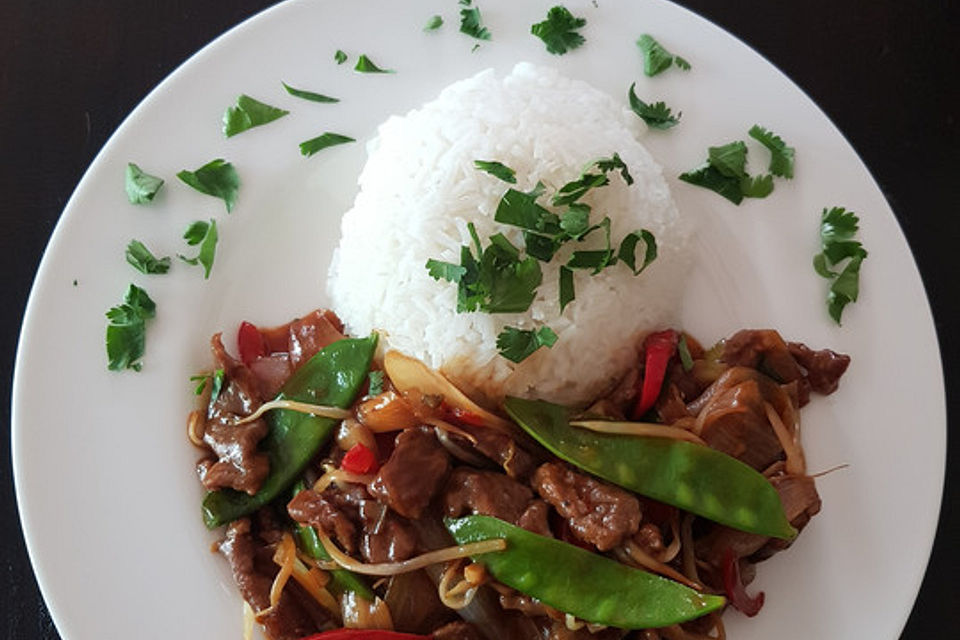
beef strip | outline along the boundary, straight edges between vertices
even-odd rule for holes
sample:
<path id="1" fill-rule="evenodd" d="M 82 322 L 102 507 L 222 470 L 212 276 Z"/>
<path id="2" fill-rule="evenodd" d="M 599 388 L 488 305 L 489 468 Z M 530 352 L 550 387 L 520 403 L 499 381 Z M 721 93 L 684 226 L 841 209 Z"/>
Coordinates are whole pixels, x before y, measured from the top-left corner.
<path id="1" fill-rule="evenodd" d="M 522 480 L 528 479 L 536 466 L 537 462 L 534 456 L 507 434 L 487 427 L 475 427 L 467 425 L 460 425 L 462 429 L 471 434 L 477 441 L 471 446 L 486 457 L 500 465 L 511 478 Z M 467 441 L 458 439 L 458 443 L 463 443 Z"/>
<path id="2" fill-rule="evenodd" d="M 499 472 L 473 470 L 467 467 L 459 467 L 452 472 L 443 494 L 443 504 L 446 515 L 450 517 L 458 517 L 466 513 L 481 514 L 495 517 L 542 535 L 550 535 L 547 519 L 548 511 L 547 505 L 540 500 L 535 499 L 531 489 Z"/>
<path id="3" fill-rule="evenodd" d="M 297 493 L 287 506 L 288 514 L 299 523 L 315 527 L 334 540 L 350 554 L 356 550 L 357 515 L 354 506 L 339 496 L 337 492 L 329 489 L 322 492 L 307 489 Z"/>
<path id="4" fill-rule="evenodd" d="M 813 350 L 801 343 L 791 342 L 787 345 L 791 354 L 805 371 L 805 377 L 813 391 L 826 395 L 834 392 L 838 388 L 839 380 L 845 372 L 850 363 L 850 356 L 843 354 L 839 354 L 829 349 Z"/>
<path id="5" fill-rule="evenodd" d="M 472 625 L 463 621 L 455 621 L 447 624 L 435 630 L 431 635 L 432 640 L 485 640 L 484 636 Z"/>
<path id="6" fill-rule="evenodd" d="M 448 453 L 437 440 L 431 428 L 404 429 L 396 438 L 394 450 L 369 486 L 370 493 L 399 514 L 409 518 L 419 518 L 441 487 L 449 471 L 450 465 Z"/>
<path id="7" fill-rule="evenodd" d="M 418 546 L 417 537 L 412 527 L 406 520 L 392 512 L 384 505 L 374 500 L 363 500 L 360 506 L 359 514 L 363 527 L 360 549 L 363 556 L 369 563 L 400 562 L 413 556 Z"/>
<path id="8" fill-rule="evenodd" d="M 537 493 L 567 519 L 573 534 L 580 539 L 595 545 L 601 551 L 607 551 L 617 546 L 627 537 L 637 532 L 640 524 L 641 514 L 638 500 L 624 490 L 601 482 L 591 477 L 578 473 L 561 463 L 551 462 L 542 465 L 535 471 L 532 481 L 533 486 Z"/>

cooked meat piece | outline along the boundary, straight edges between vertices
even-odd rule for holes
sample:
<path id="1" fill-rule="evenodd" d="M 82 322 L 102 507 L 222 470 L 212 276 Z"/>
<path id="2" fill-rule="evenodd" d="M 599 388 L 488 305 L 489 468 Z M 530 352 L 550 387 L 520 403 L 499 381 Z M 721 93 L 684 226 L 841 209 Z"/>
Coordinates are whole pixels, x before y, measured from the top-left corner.
<path id="1" fill-rule="evenodd" d="M 572 533 L 582 540 L 594 544 L 600 551 L 607 551 L 619 545 L 625 537 L 633 535 L 638 530 L 641 516 L 638 500 L 624 490 L 601 482 L 593 478 L 574 471 L 561 463 L 551 462 L 540 466 L 533 475 L 532 484 L 537 493 L 567 519 Z"/>
<path id="2" fill-rule="evenodd" d="M 759 470 L 767 467 L 783 456 L 783 449 L 766 416 L 765 399 L 758 383 L 753 380 L 747 380 L 727 390 L 718 396 L 715 402 L 710 404 L 700 434 L 710 447 L 724 452 Z"/>
<path id="3" fill-rule="evenodd" d="M 353 553 L 357 547 L 355 539 L 357 528 L 355 522 L 356 512 L 347 501 L 337 495 L 335 491 L 329 489 L 319 493 L 309 488 L 297 493 L 287 506 L 288 514 L 297 522 L 315 527 L 334 539 L 349 553 Z"/>
<path id="4" fill-rule="evenodd" d="M 673 424 L 683 419 L 691 417 L 680 391 L 677 386 L 671 383 L 667 387 L 666 391 L 662 393 L 655 406 L 656 410 L 662 421 L 666 424 Z"/>
<path id="5" fill-rule="evenodd" d="M 225 537 L 217 546 L 218 550 L 228 561 L 242 596 L 257 613 L 270 608 L 270 591 L 277 568 L 270 560 L 272 549 L 258 542 L 251 531 L 251 520 L 244 518 L 235 521 L 228 526 Z M 329 620 L 329 616 L 299 590 L 296 584 L 288 583 L 276 607 L 272 608 L 260 618 L 270 640 L 296 640 L 316 632 Z"/>
<path id="6" fill-rule="evenodd" d="M 515 524 L 520 527 L 529 531 L 548 537 L 553 537 L 548 521 L 549 513 L 549 506 L 543 500 L 533 499 Z"/>
<path id="7" fill-rule="evenodd" d="M 780 334 L 774 330 L 749 330 L 745 329 L 737 332 L 725 341 L 722 360 L 732 366 L 742 366 L 756 369 L 772 377 L 779 382 L 784 383 L 801 379 L 803 373 Z"/>
<path id="8" fill-rule="evenodd" d="M 396 438 L 394 450 L 369 486 L 370 493 L 399 514 L 409 518 L 418 518 L 439 490 L 449 470 L 450 464 L 447 452 L 437 440 L 431 428 L 416 428 L 402 431 Z"/>
<path id="9" fill-rule="evenodd" d="M 342 332 L 342 325 L 337 317 L 330 311 L 317 310 L 289 324 L 289 331 L 288 352 L 291 365 L 294 371 L 302 364 L 311 358 L 321 349 L 345 337 Z"/>
<path id="10" fill-rule="evenodd" d="M 531 489 L 501 473 L 497 472 L 475 470 L 467 467 L 459 467 L 453 471 L 447 483 L 443 496 L 444 511 L 448 517 L 458 517 L 467 513 L 486 515 L 495 517 L 542 535 L 551 536 L 547 521 L 548 506 L 540 500 L 535 499 Z"/>
<path id="11" fill-rule="evenodd" d="M 360 547 L 361 554 L 369 563 L 397 562 L 405 560 L 413 556 L 417 548 L 417 539 L 416 534 L 408 522 L 391 511 L 384 505 L 371 498 L 360 503 L 359 513 L 363 528 Z"/>
<path id="12" fill-rule="evenodd" d="M 433 640 L 485 640 L 483 635 L 472 625 L 466 622 L 460 621 L 456 621 L 445 625 L 435 630 L 431 635 Z"/>
<path id="13" fill-rule="evenodd" d="M 460 427 L 471 434 L 477 441 L 473 447 L 483 455 L 500 465 L 512 479 L 526 480 L 536 467 L 537 462 L 533 455 L 526 450 L 507 434 L 485 427 L 472 427 L 465 424 Z"/>
<path id="14" fill-rule="evenodd" d="M 787 348 L 806 373 L 805 378 L 812 390 L 825 395 L 832 393 L 838 388 L 839 380 L 845 372 L 850 363 L 850 357 L 844 354 L 840 354 L 828 349 L 814 351 L 802 343 L 790 342 Z"/>
<path id="15" fill-rule="evenodd" d="M 633 541 L 645 552 L 656 557 L 663 552 L 664 548 L 663 538 L 661 530 L 654 524 L 647 522 L 642 525 L 633 537 Z"/>
<path id="16" fill-rule="evenodd" d="M 803 528 L 813 516 L 820 512 L 821 500 L 816 489 L 814 480 L 811 476 L 784 474 L 772 477 L 770 481 L 777 490 L 784 508 L 787 519 L 799 530 Z"/>

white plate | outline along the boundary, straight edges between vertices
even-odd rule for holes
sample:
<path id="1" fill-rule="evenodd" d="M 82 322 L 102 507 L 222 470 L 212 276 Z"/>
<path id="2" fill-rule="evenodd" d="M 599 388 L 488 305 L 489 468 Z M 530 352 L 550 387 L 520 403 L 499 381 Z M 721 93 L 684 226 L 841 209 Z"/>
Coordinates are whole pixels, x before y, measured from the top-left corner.
<path id="1" fill-rule="evenodd" d="M 683 9 L 663 2 L 567 2 L 571 11 L 588 19 L 585 46 L 563 57 L 552 56 L 527 32 L 553 2 L 480 1 L 493 40 L 470 52 L 475 42 L 459 32 L 455 3 L 439 7 L 446 22 L 437 33 L 421 32 L 438 4 L 292 0 L 244 23 L 201 51 L 148 96 L 106 145 L 76 190 L 51 240 L 31 295 L 18 353 L 13 412 L 14 461 L 21 516 L 32 560 L 57 627 L 66 640 L 113 638 L 239 638 L 241 603 L 223 560 L 207 551 L 211 539 L 199 517 L 200 487 L 191 468 L 197 455 L 184 436 L 184 419 L 193 402 L 188 377 L 208 364 L 207 339 L 215 330 L 233 330 L 241 319 L 273 325 L 325 303 L 323 280 L 341 213 L 351 204 L 364 145 L 339 146 L 304 160 L 296 144 L 327 130 L 369 140 L 379 122 L 435 96 L 443 86 L 489 66 L 504 74 L 520 59 L 555 66 L 623 99 L 632 81 L 641 95 L 662 98 L 684 112 L 680 127 L 648 135 L 645 142 L 664 167 L 681 210 L 699 217 L 701 258 L 683 311 L 686 327 L 707 342 L 745 326 L 778 328 L 788 337 L 850 353 L 854 361 L 835 396 L 815 399 L 803 414 L 809 465 L 814 472 L 847 462 L 851 467 L 818 480 L 824 508 L 790 551 L 761 566 L 755 587 L 768 595 L 762 614 L 749 621 L 734 611 L 727 616 L 730 638 L 897 638 L 920 584 L 934 534 L 945 465 L 945 411 L 940 362 L 932 320 L 915 264 L 890 208 L 854 151 L 816 106 L 770 64 L 730 35 Z M 680 182 L 674 177 L 703 160 L 707 146 L 744 138 L 754 122 L 773 129 L 798 149 L 796 179 L 778 182 L 771 197 L 734 206 L 715 194 Z M 861 301 L 847 308 L 841 329 L 824 312 L 825 282 L 811 270 L 821 208 L 841 204 L 861 214 L 863 242 L 871 253 L 863 268 Z M 104 311 L 118 303 L 131 280 L 145 287 L 158 304 L 141 373 L 109 373 L 103 347 Z M 168 276 L 140 276 L 124 264 L 123 249 L 135 237 L 163 255 L 185 251 L 179 236 L 190 221 L 216 217 L 222 237 L 211 279 L 178 262 Z M 219 201 L 190 190 L 173 176 L 218 157 L 233 161 L 243 180 L 236 209 L 228 216 Z M 228 140 L 218 130 L 221 114 L 240 92 L 291 110 L 290 116 Z M 694 69 L 645 79 L 634 41 L 644 31 L 692 62 Z M 140 208 L 126 203 L 122 176 L 128 160 L 168 180 L 156 203 Z M 337 105 L 310 104 L 283 94 L 280 81 L 342 97 Z M 359 52 L 398 72 L 388 75 L 358 75 L 350 69 Z M 351 55 L 349 64 L 333 64 L 338 47 Z"/>

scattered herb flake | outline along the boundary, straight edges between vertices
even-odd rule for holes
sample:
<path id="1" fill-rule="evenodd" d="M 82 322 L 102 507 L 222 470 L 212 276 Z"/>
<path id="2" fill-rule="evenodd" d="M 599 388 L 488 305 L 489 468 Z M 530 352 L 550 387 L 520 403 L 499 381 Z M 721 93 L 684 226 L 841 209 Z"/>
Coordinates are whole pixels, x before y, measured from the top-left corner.
<path id="1" fill-rule="evenodd" d="M 382 394 L 384 390 L 384 372 L 380 370 L 371 370 L 368 375 L 369 384 L 368 395 L 375 396 Z"/>
<path id="2" fill-rule="evenodd" d="M 450 282 L 459 283 L 468 270 L 465 267 L 448 262 L 432 259 L 428 259 L 425 265 L 430 276 L 437 280 L 446 280 Z"/>
<path id="3" fill-rule="evenodd" d="M 824 208 L 821 216 L 820 233 L 822 252 L 815 256 L 813 262 L 815 271 L 824 278 L 832 281 L 827 297 L 828 314 L 840 325 L 842 313 L 846 305 L 857 300 L 859 292 L 859 275 L 862 262 L 869 255 L 860 242 L 852 239 L 859 229 L 859 218 L 855 213 L 842 207 L 834 207 L 828 210 Z M 838 267 L 843 261 L 847 261 L 840 272 L 833 271 L 831 267 Z"/>
<path id="4" fill-rule="evenodd" d="M 347 61 L 348 57 L 344 51 L 338 49 L 333 56 L 335 60 L 338 65 L 342 64 Z"/>
<path id="5" fill-rule="evenodd" d="M 544 43 L 548 52 L 557 55 L 561 55 L 582 45 L 585 41 L 584 37 L 575 31 L 586 25 L 586 20 L 575 16 L 565 7 L 558 5 L 550 9 L 545 20 L 531 26 L 531 33 L 541 39 Z"/>
<path id="6" fill-rule="evenodd" d="M 290 95 L 306 100 L 321 103 L 338 103 L 340 99 L 309 91 L 294 88 L 284 82 L 280 83 Z"/>
<path id="7" fill-rule="evenodd" d="M 440 28 L 443 24 L 443 18 L 439 15 L 434 15 L 429 18 L 424 27 L 423 31 L 434 31 Z"/>
<path id="8" fill-rule="evenodd" d="M 162 274 L 167 273 L 170 267 L 171 261 L 170 257 L 156 258 L 143 243 L 137 240 L 131 240 L 126 249 L 126 259 L 129 264 L 139 271 L 145 274 Z"/>
<path id="9" fill-rule="evenodd" d="M 198 383 L 194 389 L 195 395 L 201 395 L 205 389 L 208 381 L 211 381 L 211 394 L 209 404 L 211 405 L 215 402 L 219 395 L 225 380 L 225 371 L 222 367 L 211 373 L 202 374 L 189 377 L 190 381 Z"/>
<path id="10" fill-rule="evenodd" d="M 319 136 L 303 142 L 299 146 L 302 155 L 308 157 L 326 148 L 356 141 L 352 137 L 330 132 L 325 132 Z"/>
<path id="11" fill-rule="evenodd" d="M 574 278 L 574 272 L 566 266 L 559 267 L 559 297 L 560 311 L 562 313 L 567 305 L 575 299 Z"/>
<path id="12" fill-rule="evenodd" d="M 628 185 L 632 185 L 634 181 L 625 163 L 620 157 L 618 153 L 614 153 L 612 157 L 608 158 L 603 158 L 594 162 L 594 166 L 605 173 L 613 171 L 619 171 L 624 182 Z"/>
<path id="13" fill-rule="evenodd" d="M 684 371 L 687 372 L 691 371 L 694 365 L 694 362 L 687 343 L 685 334 L 681 334 L 677 345 L 679 358 Z"/>
<path id="14" fill-rule="evenodd" d="M 516 363 L 523 361 L 541 347 L 545 346 L 549 348 L 558 340 L 555 332 L 546 325 L 536 330 L 523 330 L 509 326 L 504 328 L 498 336 L 496 344 L 500 355 Z"/>
<path id="15" fill-rule="evenodd" d="M 789 146 L 778 136 L 771 131 L 755 124 L 748 132 L 751 137 L 758 141 L 771 152 L 771 158 L 769 166 L 769 170 L 773 175 L 786 178 L 793 178 L 795 148 Z"/>
<path id="16" fill-rule="evenodd" d="M 105 340 L 108 359 L 108 369 L 117 371 L 127 369 L 140 371 L 142 366 L 139 360 L 144 355 L 145 347 L 146 321 L 155 317 L 156 305 L 142 288 L 130 284 L 122 304 L 111 308 L 105 313 L 108 320 Z"/>
<path id="17" fill-rule="evenodd" d="M 708 148 L 708 163 L 725 176 L 737 178 L 741 178 L 747 175 L 745 170 L 747 149 L 745 144 L 741 141 L 735 141 L 724 145 Z"/>
<path id="18" fill-rule="evenodd" d="M 363 73 L 394 73 L 394 70 L 380 68 L 365 54 L 361 54 L 358 59 L 353 70 Z"/>
<path id="19" fill-rule="evenodd" d="M 491 40 L 491 33 L 482 23 L 482 17 L 479 8 L 472 6 L 472 0 L 460 0 L 459 4 L 464 8 L 460 10 L 461 23 L 459 31 L 480 40 Z"/>
<path id="20" fill-rule="evenodd" d="M 213 265 L 218 239 L 216 221 L 211 218 L 209 222 L 201 221 L 195 221 L 188 227 L 183 236 L 189 246 L 199 245 L 199 251 L 197 256 L 193 258 L 188 258 L 182 255 L 177 256 L 187 264 L 204 266 L 204 279 L 208 279 Z"/>
<path id="21" fill-rule="evenodd" d="M 629 233 L 622 241 L 617 254 L 618 258 L 622 261 L 632 270 L 634 275 L 638 275 L 658 257 L 657 246 L 655 238 L 651 232 L 645 229 Z M 638 268 L 636 257 L 636 247 L 639 242 L 643 242 L 644 247 L 643 259 Z"/>
<path id="22" fill-rule="evenodd" d="M 688 61 L 681 57 L 675 55 L 673 59 L 674 64 L 680 69 L 685 71 L 689 71 L 692 67 Z"/>
<path id="23" fill-rule="evenodd" d="M 774 189 L 773 177 L 770 173 L 765 175 L 751 176 L 745 176 L 741 178 L 740 187 L 744 197 L 757 198 L 766 198 Z"/>
<path id="24" fill-rule="evenodd" d="M 180 180 L 202 193 L 220 198 L 224 201 L 228 213 L 232 211 L 235 204 L 239 185 L 239 178 L 235 169 L 232 164 L 222 159 L 216 159 L 194 171 L 181 170 L 177 175 Z"/>
<path id="25" fill-rule="evenodd" d="M 223 116 L 223 132 L 226 137 L 231 137 L 254 127 L 264 125 L 288 114 L 289 111 L 266 104 L 242 93 L 237 99 L 234 106 L 228 107 Z"/>
<path id="26" fill-rule="evenodd" d="M 746 173 L 746 163 L 747 147 L 743 141 L 736 141 L 723 145 L 709 148 L 707 162 L 693 170 L 681 174 L 679 178 L 689 183 L 709 189 L 738 204 L 746 197 L 755 198 L 766 198 L 774 189 L 773 177 L 771 174 L 751 176 Z"/>
<path id="27" fill-rule="evenodd" d="M 648 104 L 637 97 L 634 90 L 635 83 L 630 86 L 628 94 L 629 103 L 632 111 L 644 121 L 650 128 L 664 130 L 672 127 L 679 123 L 681 113 L 679 112 L 674 116 L 670 108 L 662 101 Z"/>
<path id="28" fill-rule="evenodd" d="M 130 203 L 135 204 L 145 204 L 151 202 L 165 181 L 158 177 L 150 175 L 142 171 L 140 167 L 133 163 L 128 163 L 125 172 L 125 189 Z"/>
<path id="29" fill-rule="evenodd" d="M 690 63 L 681 57 L 673 55 L 651 36 L 648 34 L 642 34 L 636 43 L 642 54 L 644 63 L 644 73 L 649 77 L 654 76 L 664 71 L 674 64 L 682 70 L 687 71 L 691 69 Z"/>
<path id="30" fill-rule="evenodd" d="M 690 171 L 680 174 L 679 179 L 694 185 L 706 188 L 715 192 L 726 198 L 735 204 L 740 204 L 744 197 L 741 185 L 741 179 L 727 176 L 708 163 L 704 164 Z"/>
<path id="31" fill-rule="evenodd" d="M 498 161 L 491 161 L 475 160 L 474 164 L 477 169 L 484 171 L 496 177 L 505 182 L 512 184 L 516 183 L 515 171 Z"/>

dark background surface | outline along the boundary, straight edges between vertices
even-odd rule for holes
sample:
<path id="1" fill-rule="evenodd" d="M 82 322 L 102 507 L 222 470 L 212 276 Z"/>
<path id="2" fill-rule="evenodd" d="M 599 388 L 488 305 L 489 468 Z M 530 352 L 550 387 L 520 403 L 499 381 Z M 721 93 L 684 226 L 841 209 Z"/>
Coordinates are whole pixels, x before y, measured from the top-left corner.
<path id="1" fill-rule="evenodd" d="M 949 419 L 960 416 L 960 306 L 957 291 L 956 247 L 960 238 L 960 140 L 956 124 L 960 63 L 960 4 L 954 0 L 807 0 L 800 2 L 685 0 L 682 4 L 719 24 L 763 54 L 808 93 L 845 134 L 867 164 L 893 208 L 913 250 L 931 302 L 945 366 Z M 89 163 L 119 123 L 160 80 L 214 37 L 272 3 L 259 0 L 142 0 L 0 0 L 0 208 L 5 223 L 0 234 L 0 271 L 3 275 L 5 302 L 0 310 L 4 428 L 10 424 L 9 392 L 22 313 L 40 256 L 67 200 Z M 0 637 L 31 640 L 58 638 L 38 590 L 25 551 L 16 508 L 7 431 L 0 439 Z M 907 640 L 947 637 L 960 621 L 960 591 L 956 577 L 960 568 L 960 518 L 952 508 L 960 502 L 960 473 L 950 467 L 960 459 L 960 444 L 950 439 L 946 487 L 937 540 L 919 599 L 902 637 Z M 52 478 L 51 490 L 68 490 L 68 484 Z M 158 603 L 157 615 L 176 615 Z M 910 585 L 890 584 L 890 590 L 908 589 Z M 69 544 L 69 522 L 64 525 L 65 544 Z M 109 615 L 110 602 L 100 611 L 91 614 Z M 890 518 L 896 518 L 896 505 L 890 504 Z"/>

